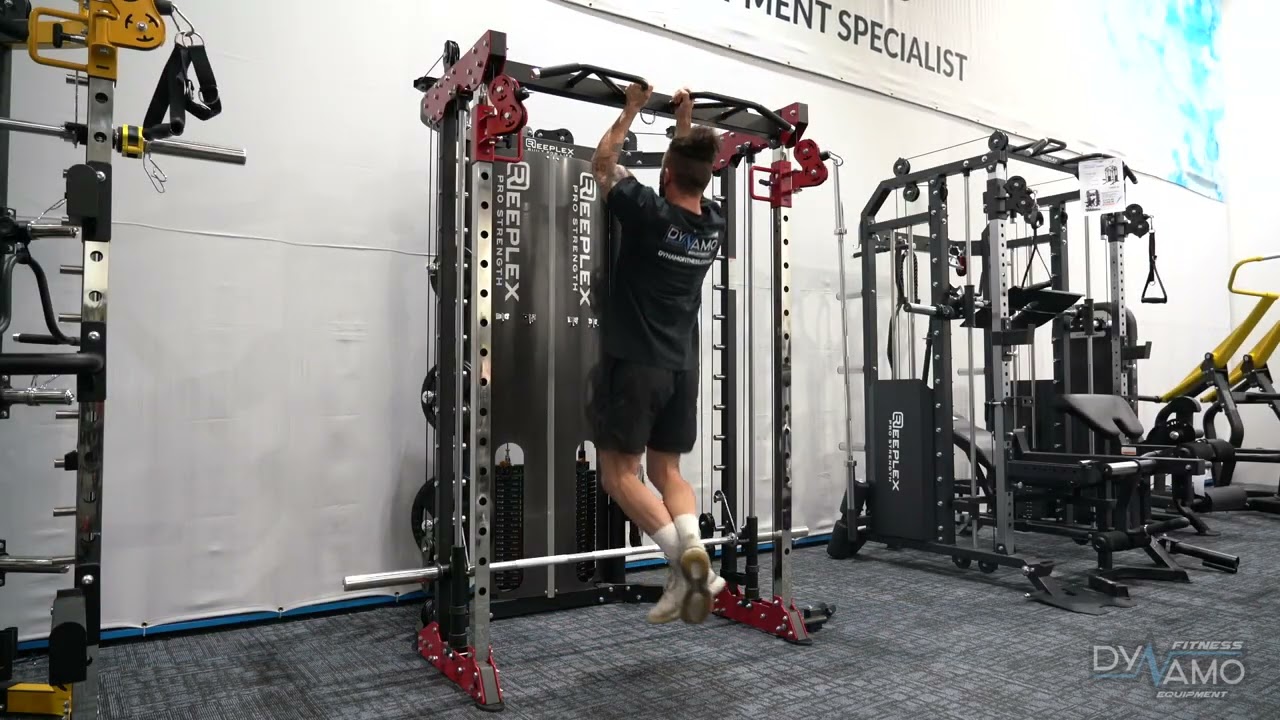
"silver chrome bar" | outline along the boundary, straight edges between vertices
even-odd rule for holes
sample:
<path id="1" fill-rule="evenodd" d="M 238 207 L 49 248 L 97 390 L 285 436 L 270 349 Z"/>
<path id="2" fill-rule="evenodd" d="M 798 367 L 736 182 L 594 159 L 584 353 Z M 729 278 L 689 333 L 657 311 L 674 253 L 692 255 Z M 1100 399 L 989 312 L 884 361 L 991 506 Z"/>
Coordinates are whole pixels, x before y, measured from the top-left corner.
<path id="1" fill-rule="evenodd" d="M 0 572 L 7 573 L 52 574 L 66 574 L 75 562 L 75 557 L 29 558 L 0 556 Z"/>
<path id="2" fill-rule="evenodd" d="M 245 165 L 247 161 L 247 152 L 243 149 L 233 148 L 202 143 L 167 139 L 147 142 L 146 149 L 153 154 L 239 165 Z"/>
<path id="3" fill-rule="evenodd" d="M 493 563 L 489 567 L 492 573 L 505 571 L 617 558 L 623 558 L 635 555 L 662 552 L 658 545 L 648 545 L 640 547 L 620 548 L 588 552 L 529 558 Z M 344 591 L 349 592 L 422 583 L 437 579 L 443 569 L 439 566 L 348 576 L 344 580 Z M 738 536 L 719 536 L 700 540 L 704 545 L 710 547 L 739 542 Z M 809 527 L 797 527 L 790 530 L 793 540 L 809 536 Z M 779 531 L 759 535 L 761 541 L 777 539 Z"/>
<path id="4" fill-rule="evenodd" d="M 0 402 L 9 405 L 25 405 L 32 406 L 61 404 L 62 405 L 70 405 L 74 403 L 74 394 L 69 390 L 47 389 L 30 389 L 6 389 L 0 390 Z"/>
<path id="5" fill-rule="evenodd" d="M 466 100 L 459 100 L 457 111 L 457 165 L 454 179 L 456 264 L 455 269 L 454 325 L 458 338 L 454 349 L 455 369 L 454 397 L 450 399 L 453 404 L 453 460 L 454 478 L 440 481 L 453 481 L 453 547 L 466 547 L 468 539 L 463 531 L 467 513 L 463 497 L 469 494 L 465 486 L 466 479 L 463 414 L 467 398 L 465 392 L 466 332 L 464 306 L 465 272 L 467 243 L 467 181 L 470 169 L 467 163 L 469 105 Z"/>
<path id="6" fill-rule="evenodd" d="M 753 215 L 753 176 L 750 168 L 755 159 L 750 157 L 745 165 L 748 179 L 745 213 L 745 242 L 742 249 L 745 254 L 745 275 L 744 284 L 746 295 L 744 323 L 745 344 L 744 367 L 746 402 L 745 433 L 746 440 L 743 444 L 747 455 L 745 482 L 747 486 L 747 506 L 743 515 L 743 522 L 756 515 L 756 444 L 755 387 L 758 380 L 755 375 L 754 310 L 755 282 L 754 261 L 755 249 Z"/>
<path id="7" fill-rule="evenodd" d="M 939 309 L 932 305 L 908 302 L 904 302 L 901 306 L 904 311 L 911 315 L 924 315 L 934 317 L 939 315 Z"/>
<path id="8" fill-rule="evenodd" d="M 192 141 L 165 139 L 146 142 L 147 151 L 157 155 L 164 155 L 199 160 L 244 165 L 247 161 L 246 150 Z M 10 118 L 0 118 L 0 130 L 6 130 L 55 137 L 68 141 L 75 140 L 75 132 L 65 125 L 54 125 L 27 121 Z"/>
<path id="9" fill-rule="evenodd" d="M 67 140 L 73 139 L 74 135 L 66 126 L 45 124 L 7 118 L 0 118 L 0 130 L 5 130 L 56 137 Z"/>
<path id="10" fill-rule="evenodd" d="M 80 230 L 78 226 L 47 223 L 37 224 L 33 223 L 28 225 L 28 231 L 33 238 L 52 237 L 62 237 L 73 238 L 78 236 Z"/>

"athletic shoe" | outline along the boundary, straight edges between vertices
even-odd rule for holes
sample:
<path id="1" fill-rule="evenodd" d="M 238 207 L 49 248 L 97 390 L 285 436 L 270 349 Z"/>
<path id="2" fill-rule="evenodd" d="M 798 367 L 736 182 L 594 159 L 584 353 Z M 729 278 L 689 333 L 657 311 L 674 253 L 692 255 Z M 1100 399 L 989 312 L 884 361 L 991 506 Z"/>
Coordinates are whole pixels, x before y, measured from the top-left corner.
<path id="1" fill-rule="evenodd" d="M 647 621 L 652 624 L 663 624 L 673 622 L 682 616 L 686 598 L 688 584 L 683 574 L 675 568 L 669 567 L 663 594 L 647 615 Z"/>
<path id="2" fill-rule="evenodd" d="M 711 572 L 709 556 L 701 545 L 686 548 L 682 554 L 680 564 L 686 583 L 686 590 L 681 617 L 684 622 L 691 624 L 702 624 L 712 609 L 714 597 L 709 586 Z"/>

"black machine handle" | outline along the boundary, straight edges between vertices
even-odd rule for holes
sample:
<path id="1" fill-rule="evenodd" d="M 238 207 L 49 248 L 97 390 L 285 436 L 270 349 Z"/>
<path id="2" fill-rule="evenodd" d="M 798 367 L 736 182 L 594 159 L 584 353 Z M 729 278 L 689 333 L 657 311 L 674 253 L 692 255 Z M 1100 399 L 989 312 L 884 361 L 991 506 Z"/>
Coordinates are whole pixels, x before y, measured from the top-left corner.
<path id="1" fill-rule="evenodd" d="M 1168 300 L 1167 292 L 1157 267 L 1156 234 L 1152 228 L 1149 238 L 1149 271 L 1141 299 L 1141 303 L 1152 304 L 1165 304 Z M 1153 284 L 1158 286 L 1159 296 L 1151 294 Z"/>
<path id="2" fill-rule="evenodd" d="M 64 342 L 54 336 L 50 335 L 23 333 L 16 333 L 13 337 L 14 342 L 21 344 L 42 345 L 65 345 L 77 346 L 80 344 L 79 339 L 74 337 L 66 338 L 69 342 Z"/>
<path id="3" fill-rule="evenodd" d="M 222 107 L 216 79 L 204 43 L 192 40 L 187 43 L 175 42 L 173 51 L 162 72 L 144 119 L 144 135 L 147 140 L 159 140 L 181 135 L 184 131 L 187 113 L 205 122 L 221 113 Z M 199 85 L 198 92 L 191 82 L 188 73 L 189 68 L 194 71 Z M 166 111 L 169 119 L 165 121 Z"/>
<path id="4" fill-rule="evenodd" d="M 1024 154 L 1030 157 L 1036 157 L 1040 155 L 1054 153 L 1067 149 L 1066 143 L 1056 138 L 1047 137 L 1037 141 L 1029 142 L 1009 149 L 1009 153 L 1021 153 L 1027 150 L 1031 151 Z"/>
<path id="5" fill-rule="evenodd" d="M 775 112 L 757 103 L 740 99 L 712 92 L 697 91 L 689 93 L 690 101 L 705 100 L 713 101 L 697 106 L 704 108 L 712 108 L 723 107 L 727 111 L 721 119 L 725 119 L 745 110 L 753 110 L 772 124 L 781 132 L 788 132 L 793 130 L 793 126 Z"/>
<path id="6" fill-rule="evenodd" d="M 57 344 L 72 345 L 76 341 L 62 333 L 58 323 L 46 274 L 37 260 L 31 255 L 29 245 L 33 235 L 54 235 L 63 234 L 71 228 L 33 225 L 15 220 L 9 211 L 0 218 L 0 236 L 12 249 L 12 257 L 6 251 L 3 263 L 0 267 L 0 284 L 4 297 L 0 297 L 0 333 L 7 331 L 12 319 L 12 275 L 17 265 L 25 265 L 30 268 L 35 278 L 43 315 L 47 329 Z"/>
<path id="7" fill-rule="evenodd" d="M 12 314 L 12 272 L 17 263 L 16 256 L 3 254 L 0 264 L 0 335 L 6 332 L 10 325 Z"/>
<path id="8" fill-rule="evenodd" d="M 1102 153 L 1091 153 L 1072 158 L 1064 159 L 1061 164 L 1066 165 L 1076 164 L 1088 160 L 1113 157 Z M 1138 184 L 1138 179 L 1136 175 L 1127 164 L 1122 162 L 1123 173 L 1126 179 L 1133 184 Z"/>
<path id="9" fill-rule="evenodd" d="M 625 96 L 625 89 L 619 86 L 616 81 L 639 84 L 646 92 L 651 87 L 647 80 L 637 75 L 616 71 L 598 66 L 574 63 L 537 68 L 537 77 L 545 79 L 574 75 L 565 85 L 571 88 L 583 80 L 593 76 L 601 81 L 620 97 Z"/>
<path id="10" fill-rule="evenodd" d="M 55 353 L 53 354 L 0 354 L 0 372 L 15 375 L 78 374 L 87 374 L 99 372 L 104 366 L 104 361 L 101 355 L 89 353 Z"/>

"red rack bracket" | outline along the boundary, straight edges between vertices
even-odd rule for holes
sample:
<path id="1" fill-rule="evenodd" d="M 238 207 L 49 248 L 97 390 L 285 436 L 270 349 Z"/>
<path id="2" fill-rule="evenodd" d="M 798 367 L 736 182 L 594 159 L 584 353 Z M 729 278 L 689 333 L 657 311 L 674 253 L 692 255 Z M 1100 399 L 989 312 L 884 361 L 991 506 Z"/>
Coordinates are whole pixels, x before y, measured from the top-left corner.
<path id="1" fill-rule="evenodd" d="M 438 129 L 452 100 L 461 94 L 469 94 L 488 83 L 503 72 L 506 59 L 506 34 L 498 31 L 488 31 L 426 91 L 421 104 L 420 117 L 423 123 L 434 129 Z"/>
<path id="2" fill-rule="evenodd" d="M 731 163 L 736 163 L 743 155 L 758 153 L 770 147 L 769 138 L 742 132 L 728 132 L 721 135 L 720 153 L 713 164 L 713 172 L 719 172 Z M 800 103 L 793 103 L 776 111 L 778 115 L 792 124 L 794 130 L 789 133 L 783 133 L 779 140 L 783 146 L 792 147 L 800 140 L 807 127 L 807 107 Z"/>
<path id="3" fill-rule="evenodd" d="M 447 678 L 461 688 L 483 709 L 501 709 L 503 698 L 498 678 L 498 672 L 493 657 L 492 648 L 488 648 L 487 658 L 483 666 L 476 661 L 477 654 L 474 648 L 468 648 L 465 654 L 450 649 L 440 636 L 438 624 L 433 622 L 418 632 L 418 651 Z M 488 677 L 492 678 L 490 691 L 486 691 L 486 686 L 490 684 L 485 682 Z"/>
<path id="4" fill-rule="evenodd" d="M 793 174 L 793 190 L 798 191 L 805 188 L 818 186 L 824 183 L 828 177 L 828 170 L 816 141 L 805 139 L 796 144 L 793 155 L 800 167 Z"/>
<path id="5" fill-rule="evenodd" d="M 794 155 L 799 164 L 799 168 L 794 168 L 788 160 L 779 161 L 769 166 L 751 166 L 749 179 L 751 199 L 766 201 L 774 208 L 791 208 L 794 194 L 807 187 L 815 187 L 825 182 L 828 176 L 828 171 L 816 142 L 805 139 L 795 145 Z M 768 194 L 757 194 L 757 173 L 767 173 L 769 177 L 766 183 L 769 190 Z"/>
<path id="6" fill-rule="evenodd" d="M 714 613 L 718 616 L 746 625 L 796 644 L 810 644 L 811 640 L 801 612 L 795 608 L 794 603 L 784 604 L 781 598 L 775 597 L 771 600 L 764 599 L 748 601 L 737 587 L 729 585 L 715 598 Z"/>
<path id="7" fill-rule="evenodd" d="M 475 108 L 473 117 L 474 139 L 474 162 L 521 162 L 524 154 L 524 142 L 517 142 L 515 157 L 496 154 L 497 143 L 500 138 L 521 133 L 527 122 L 527 111 L 521 100 L 521 88 L 515 80 L 505 75 L 500 75 L 491 82 L 488 91 L 488 99 L 491 105 L 479 105 Z"/>

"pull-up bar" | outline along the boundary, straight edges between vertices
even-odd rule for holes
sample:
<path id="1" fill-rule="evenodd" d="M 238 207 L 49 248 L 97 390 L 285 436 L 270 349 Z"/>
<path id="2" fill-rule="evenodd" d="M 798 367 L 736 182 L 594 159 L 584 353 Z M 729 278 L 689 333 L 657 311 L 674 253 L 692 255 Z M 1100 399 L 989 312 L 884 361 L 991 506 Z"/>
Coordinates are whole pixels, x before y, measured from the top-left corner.
<path id="1" fill-rule="evenodd" d="M 489 570 L 494 573 L 506 571 L 628 557 L 635 555 L 654 553 L 662 550 L 656 545 L 647 545 L 640 547 L 619 548 L 578 553 L 526 558 L 489 564 Z M 344 579 L 344 591 L 349 592 L 422 583 L 438 579 L 445 571 L 440 565 L 423 568 L 349 576 Z M 709 547 L 726 544 L 736 544 L 740 539 L 734 535 L 701 539 L 702 544 Z M 791 529 L 792 539 L 806 538 L 810 532 L 806 526 Z M 776 540 L 781 533 L 775 532 L 760 535 L 759 540 Z M 470 568 L 469 573 L 474 572 L 474 568 Z"/>
<path id="2" fill-rule="evenodd" d="M 449 103 L 460 94 L 470 94 L 504 77 L 518 84 L 522 91 L 534 92 L 621 109 L 625 103 L 625 91 L 620 83 L 640 83 L 648 88 L 650 84 L 642 76 L 587 64 L 574 63 L 539 67 L 508 60 L 506 33 L 491 30 L 484 35 L 438 78 L 422 77 L 414 85 L 425 94 L 421 110 L 422 121 L 435 130 L 443 120 Z M 756 136 L 791 144 L 799 140 L 807 123 L 807 107 L 803 105 L 784 116 L 757 103 L 712 92 L 698 91 L 690 94 L 694 102 L 693 123 L 728 131 Z M 658 116 L 673 118 L 675 107 L 672 96 L 654 93 L 643 110 Z"/>

